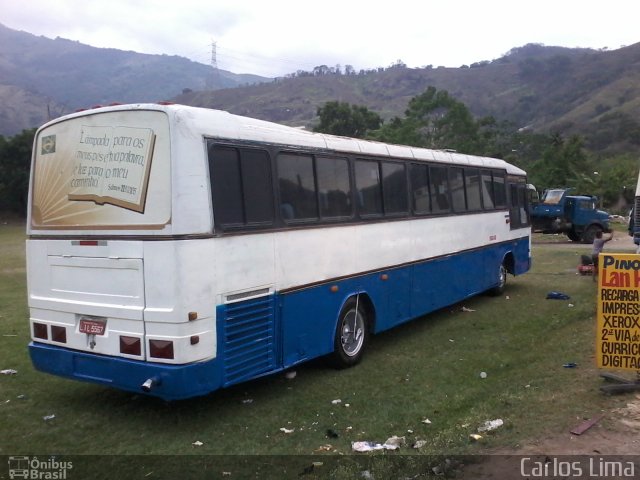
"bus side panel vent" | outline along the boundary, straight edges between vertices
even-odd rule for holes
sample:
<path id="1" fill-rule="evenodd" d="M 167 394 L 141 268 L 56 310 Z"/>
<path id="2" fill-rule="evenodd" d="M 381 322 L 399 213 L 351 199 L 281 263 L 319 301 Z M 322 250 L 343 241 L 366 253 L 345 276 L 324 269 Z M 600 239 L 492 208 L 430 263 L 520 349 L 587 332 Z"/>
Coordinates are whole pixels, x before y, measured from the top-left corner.
<path id="1" fill-rule="evenodd" d="M 274 303 L 274 297 L 270 295 L 240 302 L 227 304 L 223 323 L 224 373 L 224 384 L 228 385 L 240 382 L 261 375 L 274 369 L 276 365 L 276 351 Z"/>

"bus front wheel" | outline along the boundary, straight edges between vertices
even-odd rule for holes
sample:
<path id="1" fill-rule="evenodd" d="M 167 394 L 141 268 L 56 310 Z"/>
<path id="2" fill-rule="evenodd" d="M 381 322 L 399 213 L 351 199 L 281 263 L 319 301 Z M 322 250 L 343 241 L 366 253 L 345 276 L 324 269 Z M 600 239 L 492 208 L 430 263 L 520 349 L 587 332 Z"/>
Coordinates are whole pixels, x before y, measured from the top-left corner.
<path id="1" fill-rule="evenodd" d="M 355 365 L 362 359 L 369 337 L 367 312 L 363 301 L 357 297 L 352 297 L 345 304 L 340 313 L 334 340 L 334 350 L 331 357 L 331 363 L 337 368 L 346 368 Z"/>

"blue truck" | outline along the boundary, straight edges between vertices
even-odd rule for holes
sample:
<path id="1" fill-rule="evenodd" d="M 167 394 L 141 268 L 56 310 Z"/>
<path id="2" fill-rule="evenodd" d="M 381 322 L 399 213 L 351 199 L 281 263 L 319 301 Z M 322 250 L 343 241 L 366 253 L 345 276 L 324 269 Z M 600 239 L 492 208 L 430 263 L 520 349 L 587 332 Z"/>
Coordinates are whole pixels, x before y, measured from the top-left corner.
<path id="1" fill-rule="evenodd" d="M 571 240 L 575 242 L 592 243 L 598 231 L 610 232 L 609 217 L 607 212 L 597 209 L 597 197 L 590 195 L 570 195 L 571 188 L 547 189 L 539 200 L 537 194 L 530 196 L 530 209 L 532 229 L 535 232 L 565 234 Z M 530 191 L 535 192 L 535 188 L 531 186 Z"/>

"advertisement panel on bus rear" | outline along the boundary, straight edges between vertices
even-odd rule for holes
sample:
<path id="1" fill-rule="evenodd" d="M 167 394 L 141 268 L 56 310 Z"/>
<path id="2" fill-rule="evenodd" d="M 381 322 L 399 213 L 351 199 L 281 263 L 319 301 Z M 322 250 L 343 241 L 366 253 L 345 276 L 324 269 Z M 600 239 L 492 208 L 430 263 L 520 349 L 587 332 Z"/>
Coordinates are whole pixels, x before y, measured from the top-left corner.
<path id="1" fill-rule="evenodd" d="M 109 112 L 78 117 L 64 122 L 54 123 L 40 131 L 36 138 L 32 183 L 31 227 L 35 229 L 60 229 L 161 228 L 169 222 L 171 205 L 168 124 L 166 116 L 163 112 L 134 112 Z"/>

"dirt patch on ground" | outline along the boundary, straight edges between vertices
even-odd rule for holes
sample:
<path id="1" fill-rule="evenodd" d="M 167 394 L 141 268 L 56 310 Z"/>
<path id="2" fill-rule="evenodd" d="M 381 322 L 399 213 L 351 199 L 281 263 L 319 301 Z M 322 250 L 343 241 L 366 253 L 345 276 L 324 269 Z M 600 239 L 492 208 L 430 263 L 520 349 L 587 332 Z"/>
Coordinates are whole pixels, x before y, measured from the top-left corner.
<path id="1" fill-rule="evenodd" d="M 462 478 L 484 480 L 492 479 L 501 480 L 533 477 L 530 472 L 533 462 L 541 462 L 550 468 L 549 472 L 553 473 L 554 462 L 567 462 L 578 461 L 585 477 L 569 475 L 576 478 L 594 478 L 589 468 L 598 468 L 601 457 L 608 461 L 619 459 L 624 467 L 630 462 L 634 462 L 634 479 L 640 474 L 640 464 L 638 456 L 640 452 L 640 394 L 626 394 L 629 398 L 624 407 L 605 412 L 602 419 L 580 435 L 574 435 L 569 432 L 535 440 L 516 448 L 501 449 L 487 452 L 491 456 L 483 458 L 481 462 L 464 466 Z M 552 474 L 541 478 L 566 478 Z M 532 457 L 522 467 L 524 457 Z M 620 457 L 632 454 L 636 457 Z M 589 460 L 586 456 L 590 456 L 594 460 Z M 564 456 L 575 456 L 575 458 L 569 458 Z M 581 422 L 575 422 L 577 427 Z"/>

